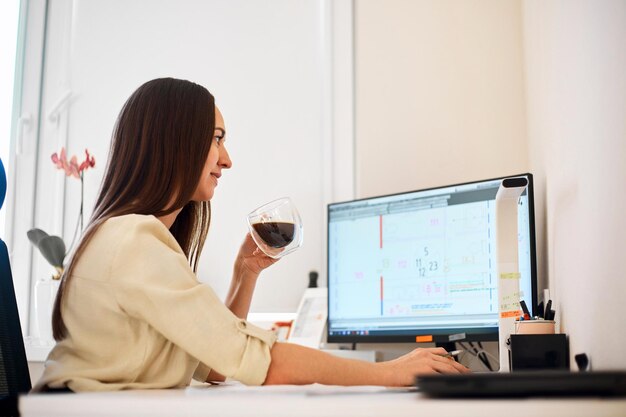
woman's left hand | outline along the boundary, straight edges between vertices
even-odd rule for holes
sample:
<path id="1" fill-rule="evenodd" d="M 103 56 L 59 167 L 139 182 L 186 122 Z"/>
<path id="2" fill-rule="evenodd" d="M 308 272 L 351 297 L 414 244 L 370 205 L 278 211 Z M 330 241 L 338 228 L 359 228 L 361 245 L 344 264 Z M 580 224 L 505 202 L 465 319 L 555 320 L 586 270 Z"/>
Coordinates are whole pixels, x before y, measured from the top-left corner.
<path id="1" fill-rule="evenodd" d="M 264 254 L 258 247 L 248 232 L 241 246 L 237 257 L 236 264 L 238 264 L 249 272 L 258 275 L 261 271 L 279 261 Z"/>

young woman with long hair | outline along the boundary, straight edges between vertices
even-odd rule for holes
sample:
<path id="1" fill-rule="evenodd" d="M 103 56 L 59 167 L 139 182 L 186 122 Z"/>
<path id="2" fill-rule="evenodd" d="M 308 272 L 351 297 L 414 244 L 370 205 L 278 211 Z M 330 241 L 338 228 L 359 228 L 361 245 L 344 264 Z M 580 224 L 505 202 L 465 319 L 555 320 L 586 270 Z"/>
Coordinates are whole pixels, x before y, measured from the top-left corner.
<path id="1" fill-rule="evenodd" d="M 446 357 L 443 349 L 417 349 L 395 360 L 375 364 L 335 357 L 320 351 L 292 344 L 276 343 L 273 333 L 259 328 L 245 321 L 259 273 L 277 261 L 264 255 L 247 234 L 235 261 L 230 289 L 225 302 L 220 301 L 210 287 L 199 282 L 195 274 L 210 222 L 210 202 L 221 174 L 233 165 L 225 146 L 226 132 L 222 115 L 215 105 L 213 96 L 204 88 L 189 81 L 165 78 L 150 81 L 139 87 L 123 106 L 114 130 L 107 167 L 91 220 L 64 273 L 53 311 L 53 333 L 57 342 L 47 359 L 44 373 L 34 391 L 62 390 L 83 391 L 185 387 L 193 378 L 203 381 L 219 381 L 229 377 L 247 384 L 295 384 L 376 385 L 399 386 L 412 384 L 415 375 L 434 372 L 449 373 L 467 372 L 466 368 Z"/>

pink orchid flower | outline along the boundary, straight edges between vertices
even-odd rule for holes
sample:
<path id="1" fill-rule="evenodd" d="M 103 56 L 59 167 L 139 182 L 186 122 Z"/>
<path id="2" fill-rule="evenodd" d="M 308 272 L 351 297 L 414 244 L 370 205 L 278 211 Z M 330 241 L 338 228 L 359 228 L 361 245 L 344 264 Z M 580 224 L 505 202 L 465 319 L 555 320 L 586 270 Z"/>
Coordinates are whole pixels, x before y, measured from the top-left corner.
<path id="1" fill-rule="evenodd" d="M 63 147 L 60 152 L 60 156 L 58 156 L 56 152 L 51 156 L 52 160 L 52 161 L 56 166 L 59 169 L 64 169 L 64 167 L 67 162 L 65 148 Z"/>
<path id="2" fill-rule="evenodd" d="M 78 168 L 79 172 L 81 172 L 86 169 L 90 167 L 95 167 L 95 158 L 89 154 L 88 150 L 86 149 L 85 148 L 86 160 L 82 162 Z"/>
<path id="3" fill-rule="evenodd" d="M 63 147 L 58 155 L 56 152 L 50 157 L 57 168 L 65 171 L 66 176 L 71 176 L 80 179 L 83 171 L 91 167 L 95 167 L 95 158 L 89 154 L 88 150 L 85 148 L 86 159 L 79 164 L 76 155 L 72 156 L 69 162 L 68 162 L 65 148 Z"/>

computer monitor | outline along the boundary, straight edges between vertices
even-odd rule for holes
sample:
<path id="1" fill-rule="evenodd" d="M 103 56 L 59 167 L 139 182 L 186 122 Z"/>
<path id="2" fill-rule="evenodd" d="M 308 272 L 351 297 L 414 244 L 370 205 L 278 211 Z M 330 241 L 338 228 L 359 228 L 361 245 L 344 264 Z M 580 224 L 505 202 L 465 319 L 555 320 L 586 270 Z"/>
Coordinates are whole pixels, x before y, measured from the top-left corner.
<path id="1" fill-rule="evenodd" d="M 537 303 L 536 264 L 532 174 L 523 174 L 338 203 L 328 204 L 328 315 L 327 338 L 330 343 L 405 342 L 428 341 L 443 344 L 456 340 L 485 341 L 498 340 L 498 289 L 495 232 L 495 197 L 503 178 L 526 177 L 529 185 L 519 200 L 518 215 L 520 291 L 527 305 L 534 311 Z"/>

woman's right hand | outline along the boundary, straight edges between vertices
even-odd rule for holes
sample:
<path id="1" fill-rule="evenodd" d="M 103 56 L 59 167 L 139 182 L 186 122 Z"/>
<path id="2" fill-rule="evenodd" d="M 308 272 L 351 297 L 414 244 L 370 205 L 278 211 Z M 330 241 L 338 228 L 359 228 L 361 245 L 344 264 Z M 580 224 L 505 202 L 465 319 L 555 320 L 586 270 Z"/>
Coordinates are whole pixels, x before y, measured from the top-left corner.
<path id="1" fill-rule="evenodd" d="M 283 384 L 307 384 L 318 383 L 328 385 L 345 385 L 412 386 L 415 382 L 415 376 L 420 375 L 438 373 L 466 373 L 470 370 L 451 359 L 443 356 L 448 353 L 442 348 L 428 348 L 416 349 L 406 355 L 390 361 L 373 363 L 358 360 L 341 358 L 322 351 L 290 343 L 275 343 L 270 350 L 271 360 L 264 384 L 270 385 Z"/>
<path id="2" fill-rule="evenodd" d="M 409 386 L 415 384 L 415 377 L 419 375 L 436 374 L 436 373 L 449 374 L 470 373 L 469 369 L 457 362 L 453 358 L 445 357 L 447 351 L 442 348 L 418 348 L 394 360 L 379 363 L 380 366 L 384 368 L 389 379 L 387 386 Z"/>
<path id="3" fill-rule="evenodd" d="M 279 259 L 274 259 L 268 256 L 261 251 L 253 240 L 253 239 L 249 232 L 245 237 L 244 241 L 241 246 L 235 262 L 235 271 L 243 271 L 251 273 L 255 276 L 257 276 L 265 269 L 277 262 Z"/>

